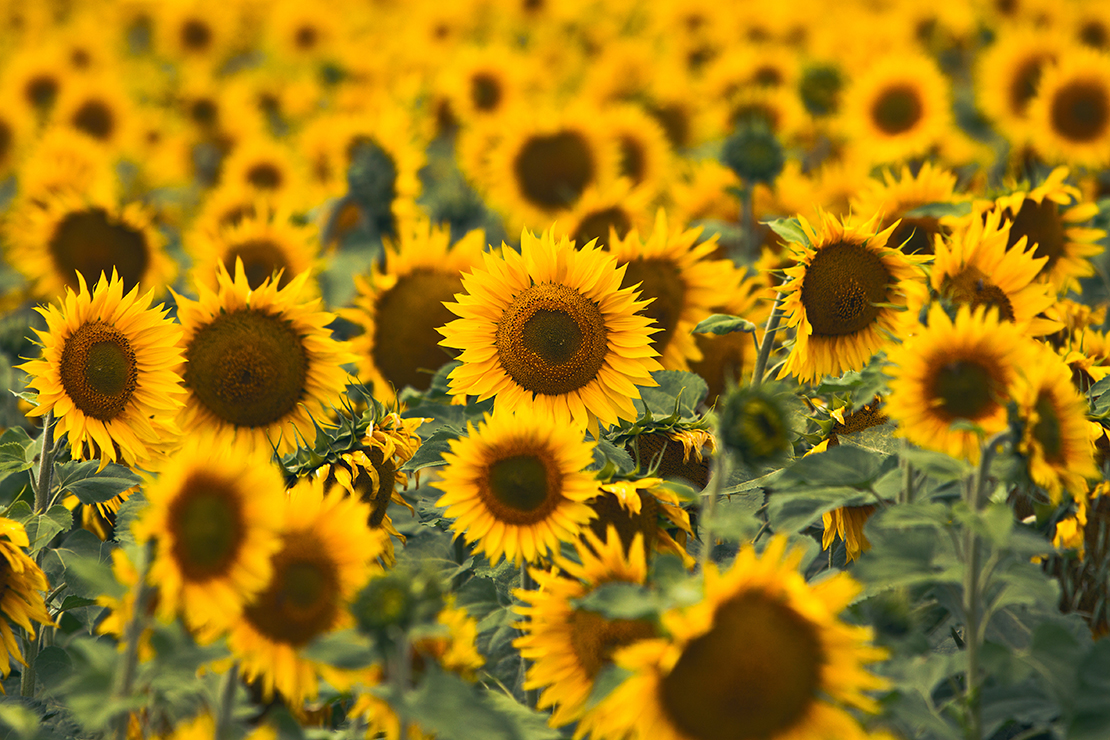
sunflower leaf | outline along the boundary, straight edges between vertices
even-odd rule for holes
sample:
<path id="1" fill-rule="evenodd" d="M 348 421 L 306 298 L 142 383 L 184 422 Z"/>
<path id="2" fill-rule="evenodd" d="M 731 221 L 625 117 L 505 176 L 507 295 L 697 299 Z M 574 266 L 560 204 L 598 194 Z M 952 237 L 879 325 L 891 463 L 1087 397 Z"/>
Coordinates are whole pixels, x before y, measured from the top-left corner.
<path id="1" fill-rule="evenodd" d="M 353 629 L 349 629 L 328 633 L 312 641 L 304 650 L 304 656 L 308 659 L 346 670 L 364 669 L 381 659 L 381 655 L 373 639 Z"/>
<path id="2" fill-rule="evenodd" d="M 571 600 L 571 604 L 578 609 L 599 613 L 610 619 L 651 619 L 657 617 L 665 606 L 661 601 L 659 595 L 638 584 L 618 581 L 602 584 L 583 597 Z"/>
<path id="3" fill-rule="evenodd" d="M 14 427 L 4 431 L 0 438 L 0 475 L 4 475 L 30 469 L 34 463 L 33 455 L 31 451 L 34 442 L 21 427 Z"/>
<path id="4" fill-rule="evenodd" d="M 846 486 L 811 486 L 803 489 L 784 491 L 775 491 L 768 498 L 768 520 L 776 532 L 801 532 L 828 512 L 846 506 L 858 506 L 876 503 L 875 496 L 869 492 Z"/>
<path id="5" fill-rule="evenodd" d="M 411 459 L 406 462 L 400 469 L 404 472 L 413 472 L 427 467 L 440 466 L 447 464 L 443 459 L 443 454 L 450 451 L 450 441 L 462 436 L 459 430 L 449 427 L 442 427 L 421 444 Z"/>
<path id="6" fill-rule="evenodd" d="M 99 461 L 92 460 L 79 462 L 69 462 L 59 466 L 56 471 L 59 490 L 71 492 L 84 504 L 95 504 L 105 502 L 142 482 L 141 478 L 124 466 L 110 462 L 101 472 L 97 472 Z"/>
<path id="7" fill-rule="evenodd" d="M 787 243 L 797 243 L 807 246 L 811 245 L 808 237 L 803 230 L 798 219 L 794 218 L 782 218 L 764 223 Z"/>
<path id="8" fill-rule="evenodd" d="M 697 408 L 708 394 L 708 386 L 703 378 L 692 372 L 663 370 L 652 373 L 653 378 L 659 385 L 655 387 L 640 387 L 641 399 L 634 399 L 634 403 L 642 416 L 646 409 L 655 415 L 667 419 L 673 417 L 680 418 L 694 415 Z"/>
<path id="9" fill-rule="evenodd" d="M 726 314 L 717 313 L 708 317 L 697 324 L 691 333 L 698 334 L 709 334 L 720 335 L 737 332 L 754 332 L 758 329 L 755 324 L 740 317 Z"/>
<path id="10" fill-rule="evenodd" d="M 25 523 L 25 529 L 30 543 L 29 552 L 34 553 L 49 543 L 54 536 L 69 529 L 72 525 L 72 514 L 65 506 L 55 505 L 42 515 L 34 516 Z"/>
<path id="11" fill-rule="evenodd" d="M 967 216 L 971 212 L 972 204 L 968 201 L 955 203 L 949 202 L 937 202 L 921 205 L 905 213 L 904 218 L 940 218 L 948 216 L 958 217 Z"/>

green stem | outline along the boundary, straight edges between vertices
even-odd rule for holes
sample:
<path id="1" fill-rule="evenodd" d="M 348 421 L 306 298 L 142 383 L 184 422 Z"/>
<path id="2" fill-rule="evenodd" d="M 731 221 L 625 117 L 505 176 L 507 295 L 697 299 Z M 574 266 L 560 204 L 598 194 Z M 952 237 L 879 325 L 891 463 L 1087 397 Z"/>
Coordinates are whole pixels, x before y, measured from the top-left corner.
<path id="1" fill-rule="evenodd" d="M 24 641 L 26 665 L 21 674 L 20 694 L 24 697 L 34 697 L 37 681 L 35 666 L 40 647 L 45 626 L 41 626 L 38 634 L 33 637 L 27 636 Z"/>
<path id="2" fill-rule="evenodd" d="M 53 426 L 54 422 L 53 412 L 48 412 L 44 418 L 43 425 L 41 450 L 38 469 L 34 486 L 35 498 L 35 513 L 40 514 L 45 513 L 49 505 L 49 495 L 52 485 L 52 480 L 54 453 Z"/>
<path id="3" fill-rule="evenodd" d="M 741 196 L 741 217 L 743 236 L 743 253 L 746 260 L 754 262 L 759 255 L 756 252 L 758 245 L 756 237 L 753 201 L 753 189 L 750 185 L 743 188 Z"/>
<path id="4" fill-rule="evenodd" d="M 783 297 L 783 293 L 778 293 L 766 325 L 764 337 L 760 347 L 751 382 L 751 386 L 758 386 L 762 383 L 775 338 L 782 316 L 781 305 Z"/>
<path id="5" fill-rule="evenodd" d="M 713 467 L 706 488 L 702 494 L 705 504 L 703 508 L 700 527 L 703 544 L 700 557 L 699 572 L 704 573 L 709 562 L 714 545 L 713 521 L 716 511 L 723 479 L 727 472 L 727 452 L 722 452 L 722 447 L 717 445 L 718 452 L 714 458 Z"/>
<path id="6" fill-rule="evenodd" d="M 914 481 L 915 473 L 913 466 L 906 458 L 904 454 L 900 458 L 900 465 L 902 469 L 902 485 L 899 494 L 898 504 L 912 504 L 915 499 Z M 902 439 L 901 446 L 903 453 L 909 449 L 910 444 L 906 439 Z"/>
<path id="7" fill-rule="evenodd" d="M 143 633 L 147 625 L 149 603 L 156 589 L 146 581 L 149 565 L 154 555 L 152 541 L 146 547 L 144 560 L 140 569 L 139 580 L 135 587 L 137 593 L 130 618 L 124 629 L 123 636 L 125 647 L 123 658 L 118 665 L 115 680 L 114 696 L 119 700 L 131 696 L 139 660 L 139 649 Z M 115 735 L 118 740 L 127 740 L 129 714 L 123 714 L 117 720 Z"/>
<path id="8" fill-rule="evenodd" d="M 221 689 L 216 726 L 216 735 L 215 740 L 228 740 L 231 736 L 232 725 L 236 693 L 239 683 L 239 663 L 235 661 L 223 678 Z"/>

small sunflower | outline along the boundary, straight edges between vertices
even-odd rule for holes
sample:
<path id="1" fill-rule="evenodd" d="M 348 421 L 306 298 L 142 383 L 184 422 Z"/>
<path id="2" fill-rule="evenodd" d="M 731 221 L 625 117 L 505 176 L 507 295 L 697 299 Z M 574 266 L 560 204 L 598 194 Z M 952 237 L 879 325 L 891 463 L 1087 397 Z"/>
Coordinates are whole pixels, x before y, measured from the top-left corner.
<path id="1" fill-rule="evenodd" d="M 398 493 L 397 487 L 408 488 L 408 475 L 400 470 L 413 456 L 422 442 L 415 431 L 425 420 L 420 418 L 402 418 L 394 411 L 376 419 L 370 431 L 361 440 L 356 448 L 339 454 L 338 459 L 317 469 L 316 475 L 325 479 L 325 486 L 338 485 L 350 495 L 371 506 L 368 524 L 372 529 L 382 529 L 403 543 L 407 540 L 395 527 L 388 513 L 390 502 L 402 504 L 415 514 L 413 507 Z M 383 560 L 388 566 L 395 563 L 393 539 L 385 538 Z"/>
<path id="2" fill-rule="evenodd" d="M 620 178 L 603 188 L 591 188 L 584 193 L 575 206 L 560 223 L 576 244 L 583 245 L 596 240 L 598 245 L 608 248 L 618 239 L 624 239 L 631 230 L 644 231 L 650 224 L 650 209 L 651 193 L 645 189 L 632 189 L 629 179 Z"/>
<path id="3" fill-rule="evenodd" d="M 898 178 L 890 168 L 882 171 L 882 184 L 874 180 L 851 199 L 853 213 L 868 215 L 881 212 L 880 230 L 888 228 L 897 222 L 897 226 L 887 242 L 895 246 L 907 254 L 932 254 L 934 247 L 934 236 L 948 233 L 951 229 L 935 216 L 907 216 L 908 212 L 931 203 L 958 203 L 959 197 L 955 191 L 957 177 L 955 173 L 927 162 L 914 174 L 908 166 L 903 167 Z"/>
<path id="4" fill-rule="evenodd" d="M 0 612 L 6 618 L 0 618 L 0 677 L 7 676 L 10 670 L 9 656 L 26 666 L 19 643 L 13 632 L 9 621 L 23 628 L 32 639 L 36 636 L 32 620 L 45 625 L 53 625 L 54 621 L 48 612 L 44 602 L 44 592 L 50 588 L 47 579 L 38 565 L 23 549 L 29 547 L 29 540 L 22 524 L 0 516 Z"/>
<path id="5" fill-rule="evenodd" d="M 306 179 L 303 172 L 304 164 L 287 144 L 257 135 L 248 139 L 234 149 L 222 163 L 220 171 L 220 185 L 237 184 L 245 186 L 266 197 L 290 197 L 302 187 Z"/>
<path id="6" fill-rule="evenodd" d="M 879 60 L 852 80 L 844 92 L 841 110 L 841 124 L 856 152 L 874 162 L 896 162 L 924 154 L 947 135 L 952 125 L 950 107 L 950 83 L 930 58 L 911 54 L 900 54 Z"/>
<path id="7" fill-rule="evenodd" d="M 271 579 L 271 557 L 279 546 L 285 490 L 283 477 L 266 450 L 247 450 L 242 443 L 230 445 L 208 436 L 190 436 L 156 480 L 144 489 L 149 506 L 135 527 L 139 540 L 155 540 L 158 546 L 147 578 L 159 588 L 158 610 L 163 619 L 171 619 L 181 612 L 189 626 L 211 637 L 224 633 L 238 621 L 245 602 L 258 594 Z"/>
<path id="8" fill-rule="evenodd" d="M 583 440 L 580 427 L 555 423 L 528 413 L 498 413 L 487 417 L 478 427 L 468 423 L 468 436 L 450 442 L 451 452 L 443 455 L 447 464 L 435 485 L 444 493 L 435 505 L 447 508 L 445 516 L 454 520 L 450 526 L 455 533 L 478 546 L 495 565 L 503 556 L 515 562 L 535 562 L 557 549 L 561 541 L 573 541 L 594 513 L 586 503 L 598 490 L 592 473 L 586 470 L 592 461 L 592 443 Z"/>
<path id="9" fill-rule="evenodd" d="M 507 46 L 499 45 L 486 45 L 459 50 L 452 63 L 443 67 L 437 86 L 449 105 L 452 114 L 465 125 L 477 119 L 499 116 L 503 111 L 516 105 L 524 92 L 534 65 L 527 57 Z"/>
<path id="10" fill-rule="evenodd" d="M 95 281 L 102 274 L 118 273 L 127 291 L 137 286 L 145 290 L 155 289 L 160 292 L 173 280 L 177 270 L 176 264 L 164 251 L 165 237 L 156 229 L 152 214 L 138 202 L 120 207 L 113 198 L 94 193 L 84 195 L 71 191 L 48 194 L 41 206 L 28 209 L 9 228 L 8 261 L 19 269 L 33 286 L 34 295 L 52 297 L 78 287 L 78 272 L 88 281 Z"/>
<path id="11" fill-rule="evenodd" d="M 215 69 L 224 61 L 237 40 L 239 20 L 234 11 L 235 5 L 214 0 L 171 0 L 156 7 L 158 15 L 155 25 L 157 50 L 172 59 L 189 64 Z"/>
<path id="12" fill-rule="evenodd" d="M 485 269 L 476 269 L 462 278 L 465 292 L 446 307 L 460 317 L 439 330 L 445 337 L 440 344 L 462 350 L 458 358 L 463 363 L 449 374 L 451 395 L 475 395 L 482 399 L 496 396 L 497 407 L 503 411 L 520 410 L 563 422 L 573 421 L 596 430 L 599 421 L 607 426 L 638 416 L 631 399 L 641 397 L 637 386 L 655 386 L 650 373 L 661 368 L 651 347 L 651 319 L 639 314 L 646 306 L 633 288 L 619 288 L 625 272 L 612 256 L 588 245 L 576 251 L 565 238 L 557 244 L 549 230 L 538 237 L 526 231 L 522 236 L 521 252 L 505 247 L 500 256 L 485 254 Z"/>
<path id="13" fill-rule="evenodd" d="M 375 265 L 370 277 L 355 276 L 357 295 L 354 308 L 341 311 L 342 316 L 364 330 L 352 340 L 352 348 L 358 356 L 358 376 L 372 388 L 376 399 L 391 404 L 398 391 L 410 386 L 420 391 L 427 391 L 434 373 L 452 358 L 439 343 L 438 329 L 454 317 L 445 305 L 463 289 L 462 272 L 479 266 L 486 243 L 483 230 L 472 231 L 451 246 L 448 226 L 434 226 L 425 218 L 403 222 L 399 225 L 397 240 L 387 240 L 383 268 Z"/>
<path id="14" fill-rule="evenodd" d="M 1080 50 L 1067 52 L 1057 64 L 1046 69 L 1036 97 L 1029 107 L 1032 146 L 1047 159 L 1098 170 L 1110 163 L 1110 57 L 1104 52 Z"/>
<path id="15" fill-rule="evenodd" d="M 276 446 L 279 455 L 294 450 L 300 438 L 311 444 L 317 438 L 312 416 L 324 419 L 330 406 L 337 406 L 347 378 L 341 366 L 355 360 L 346 343 L 334 340 L 327 328 L 335 315 L 319 310 L 320 298 L 305 303 L 297 302 L 310 274 L 302 273 L 281 289 L 268 280 L 252 291 L 241 260 L 237 258 L 233 277 L 221 263 L 217 267 L 218 292 L 200 286 L 197 301 L 176 294 L 187 363 L 184 376 L 188 397 L 179 422 L 186 429 L 210 429 L 221 434 L 250 437 L 256 447 Z"/>
<path id="16" fill-rule="evenodd" d="M 644 190 L 653 195 L 657 194 L 666 187 L 675 167 L 674 154 L 662 126 L 638 106 L 625 104 L 607 107 L 603 121 L 606 134 L 616 142 L 619 154 L 618 175 L 629 180 L 635 190 Z"/>
<path id="17" fill-rule="evenodd" d="M 344 7 L 342 22 L 338 13 L 320 12 L 319 8 L 315 8 L 296 1 L 285 0 L 274 4 L 267 8 L 267 18 L 268 44 L 277 58 L 288 62 L 303 63 L 321 63 L 336 52 L 336 42 L 347 26 L 353 25 L 361 21 L 353 6 Z"/>
<path id="18" fill-rule="evenodd" d="M 645 315 L 656 322 L 660 329 L 651 339 L 654 349 L 660 354 L 663 367 L 674 370 L 688 370 L 688 362 L 702 359 L 692 332 L 698 322 L 710 315 L 712 307 L 722 294 L 727 294 L 738 287 L 742 276 L 729 260 L 713 259 L 720 247 L 716 235 L 699 243 L 702 228 L 685 229 L 669 227 L 665 212 L 661 209 L 657 212 L 653 232 L 645 239 L 635 230 L 613 242 L 608 249 L 625 271 L 622 287 L 632 289 L 638 285 L 642 299 L 652 299 L 643 311 Z"/>
<path id="19" fill-rule="evenodd" d="M 152 292 L 140 297 L 136 287 L 125 295 L 123 281 L 113 272 L 111 279 L 101 279 L 91 293 L 81 277 L 77 293 L 68 289 L 59 307 L 37 308 L 47 321 L 48 331 L 36 330 L 42 344 L 42 358 L 19 366 L 32 377 L 27 386 L 38 391 L 37 404 L 27 415 L 40 416 L 52 412 L 57 421 L 52 428 L 55 440 L 65 434 L 74 458 L 100 460 L 102 468 L 112 461 L 131 465 L 149 460 L 179 433 L 172 419 L 182 406 L 180 329 L 165 317 L 169 309 L 151 308 Z"/>
<path id="20" fill-rule="evenodd" d="M 347 605 L 374 572 L 373 560 L 381 554 L 385 535 L 371 531 L 366 524 L 369 514 L 368 507 L 336 488 L 325 494 L 322 480 L 304 480 L 290 492 L 281 510 L 282 528 L 279 547 L 270 558 L 271 577 L 265 588 L 245 605 L 242 616 L 228 636 L 228 648 L 238 661 L 246 681 L 259 681 L 265 697 L 270 698 L 276 689 L 292 708 L 317 695 L 319 676 L 336 670 L 303 655 L 301 650 L 315 638 L 332 631 L 355 626 Z"/>
<path id="21" fill-rule="evenodd" d="M 802 550 L 786 551 L 786 538 L 775 537 L 758 558 L 750 545 L 741 550 L 729 571 L 720 576 L 712 563 L 707 569 L 704 601 L 685 610 L 673 610 L 663 615 L 663 625 L 672 637 L 640 641 L 615 653 L 615 663 L 633 674 L 603 701 L 612 731 L 634 732 L 662 740 L 715 740 L 726 737 L 780 740 L 831 736 L 843 740 L 863 740 L 867 735 L 849 709 L 876 712 L 879 705 L 865 693 L 886 687 L 886 681 L 868 672 L 864 665 L 886 658 L 886 651 L 872 645 L 871 629 L 847 624 L 838 617 L 863 589 L 843 571 L 811 587 L 798 571 Z"/>
<path id="22" fill-rule="evenodd" d="M 130 95 L 122 86 L 118 76 L 106 75 L 100 78 L 83 77 L 76 79 L 61 92 L 52 112 L 53 120 L 90 138 L 111 151 L 121 153 L 130 151 L 134 144 L 137 123 L 135 105 Z"/>
<path id="23" fill-rule="evenodd" d="M 648 553 L 672 553 L 682 558 L 687 567 L 694 567 L 695 561 L 686 551 L 685 542 L 694 535 L 689 515 L 682 507 L 678 496 L 664 485 L 665 481 L 659 477 L 615 481 L 599 484 L 597 495 L 589 504 L 597 517 L 590 521 L 588 527 L 597 537 L 606 537 L 610 529 L 616 532 L 627 551 L 631 552 L 634 541 L 642 541 Z M 641 459 L 641 464 L 646 467 L 649 463 Z"/>
<path id="24" fill-rule="evenodd" d="M 1026 363 L 1020 368 L 1013 392 L 1023 429 L 1018 448 L 1028 460 L 1030 476 L 1040 486 L 1046 489 L 1054 502 L 1058 502 L 1064 492 L 1074 498 L 1080 498 L 1087 489 L 1087 480 L 1098 479 L 1099 471 L 1094 462 L 1094 448 L 1090 438 L 1087 401 L 1073 386 L 1071 369 L 1050 348 L 1040 347 L 1035 362 Z"/>
<path id="25" fill-rule="evenodd" d="M 526 619 L 516 625 L 524 634 L 513 643 L 524 659 L 530 661 L 524 686 L 526 690 L 543 689 L 537 704 L 538 709 L 554 708 L 550 723 L 555 727 L 578 721 L 575 737 L 582 737 L 599 725 L 597 714 L 586 708 L 596 678 L 601 669 L 611 664 L 613 652 L 623 647 L 658 635 L 657 627 L 649 619 L 609 619 L 600 614 L 575 607 L 572 601 L 586 596 L 602 584 L 615 582 L 644 584 L 647 570 L 643 541 L 636 537 L 629 549 L 623 548 L 615 531 L 610 529 L 605 539 L 587 531 L 583 541 L 576 543 L 577 561 L 561 556 L 555 558 L 555 570 L 530 569 L 538 588 L 532 590 L 520 589 L 514 593 L 522 603 L 513 608 Z"/>
<path id="26" fill-rule="evenodd" d="M 1032 130 L 1029 107 L 1036 95 L 1044 71 L 1064 53 L 1070 43 L 1065 36 L 1058 31 L 1040 28 L 1034 29 L 1010 25 L 1006 27 L 991 46 L 982 53 L 976 76 L 977 102 L 987 116 L 1016 148 L 1028 143 Z"/>
<path id="27" fill-rule="evenodd" d="M 779 377 L 793 374 L 803 381 L 814 381 L 824 376 L 862 368 L 874 354 L 887 344 L 889 335 L 895 332 L 900 310 L 904 310 L 911 299 L 924 291 L 923 275 L 919 267 L 925 257 L 908 255 L 887 245 L 896 224 L 876 233 L 877 215 L 859 227 L 850 226 L 830 215 L 821 212 L 820 232 L 802 217 L 800 222 L 809 244 L 792 244 L 797 263 L 784 271 L 789 279 L 783 286 L 782 308 L 786 327 L 796 327 L 796 339 Z"/>
<path id="28" fill-rule="evenodd" d="M 1066 182 L 1069 172 L 1068 167 L 1058 167 L 1038 186 L 1029 190 L 1016 189 L 1009 194 L 998 198 L 986 207 L 1001 210 L 1004 218 L 1012 221 L 1008 246 L 1012 247 L 1024 236 L 1030 245 L 1036 245 L 1034 257 L 1048 257 L 1039 274 L 1059 292 L 1064 292 L 1067 287 L 1075 285 L 1074 279 L 1093 275 L 1095 270 L 1089 258 L 1102 253 L 1104 248 L 1098 241 L 1107 235 L 1104 230 L 1085 227 L 1100 211 L 1097 203 L 1083 201 L 1079 190 Z"/>
<path id="29" fill-rule="evenodd" d="M 311 271 L 316 265 L 320 249 L 318 234 L 314 225 L 298 225 L 291 220 L 291 215 L 286 209 L 275 209 L 262 200 L 251 207 L 252 212 L 237 223 L 212 230 L 203 227 L 193 230 L 184 240 L 184 245 L 194 264 L 193 279 L 196 284 L 212 289 L 216 288 L 215 264 L 220 261 L 229 272 L 234 270 L 237 259 L 242 260 L 249 287 L 257 290 L 266 279 L 275 280 L 279 288 L 284 288 L 296 275 Z"/>
<path id="30" fill-rule="evenodd" d="M 900 425 L 897 434 L 922 447 L 938 450 L 957 458 L 978 460 L 982 441 L 978 432 L 967 428 L 952 428 L 954 422 L 961 421 L 977 425 L 988 437 L 1006 427 L 1006 403 L 1019 368 L 1032 362 L 1030 341 L 1015 324 L 1000 319 L 996 310 L 980 307 L 960 306 L 953 321 L 940 304 L 934 304 L 929 310 L 927 327 L 890 352 L 891 393 L 887 399 L 887 414 Z"/>
<path id="31" fill-rule="evenodd" d="M 864 552 L 870 549 L 871 545 L 863 531 L 863 527 L 877 508 L 877 505 L 863 505 L 861 506 L 842 507 L 823 514 L 824 533 L 822 539 L 822 548 L 826 550 L 830 548 L 838 537 L 845 542 L 846 556 L 849 562 L 856 559 Z"/>
<path id="32" fill-rule="evenodd" d="M 1029 336 L 1040 336 L 1056 331 L 1062 326 L 1058 323 L 1038 316 L 1055 305 L 1056 298 L 1048 285 L 1035 279 L 1047 261 L 1047 257 L 1034 258 L 1035 246 L 1027 244 L 1025 236 L 1011 242 L 1011 223 L 1002 220 L 1001 211 L 992 211 L 981 217 L 972 215 L 947 239 L 937 238 L 930 282 L 938 294 L 958 305 L 967 305 L 974 309 L 981 306 L 997 309 L 1000 319 L 1016 323 Z"/>

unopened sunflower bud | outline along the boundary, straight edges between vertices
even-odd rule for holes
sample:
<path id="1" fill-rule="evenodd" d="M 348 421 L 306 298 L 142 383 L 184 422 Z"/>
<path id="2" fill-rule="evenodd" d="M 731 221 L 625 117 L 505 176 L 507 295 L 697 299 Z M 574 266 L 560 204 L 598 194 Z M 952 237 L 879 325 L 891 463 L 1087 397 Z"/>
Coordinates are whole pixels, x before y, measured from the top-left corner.
<path id="1" fill-rule="evenodd" d="M 725 142 L 722 154 L 722 161 L 746 183 L 772 183 L 782 170 L 785 162 L 783 150 L 776 137 L 761 119 L 740 124 L 737 129 Z"/>

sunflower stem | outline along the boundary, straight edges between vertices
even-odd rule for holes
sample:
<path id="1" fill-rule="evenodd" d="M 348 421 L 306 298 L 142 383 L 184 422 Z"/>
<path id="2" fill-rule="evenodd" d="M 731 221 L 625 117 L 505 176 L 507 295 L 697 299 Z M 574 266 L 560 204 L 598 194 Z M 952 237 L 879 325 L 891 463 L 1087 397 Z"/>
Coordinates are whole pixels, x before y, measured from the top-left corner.
<path id="1" fill-rule="evenodd" d="M 38 634 L 25 640 L 25 657 L 26 665 L 21 674 L 20 693 L 21 697 L 34 697 L 37 679 L 35 664 L 39 652 L 45 626 L 41 626 Z"/>
<path id="2" fill-rule="evenodd" d="M 902 454 L 899 459 L 902 475 L 902 485 L 899 494 L 898 504 L 912 504 L 915 499 L 914 481 L 915 475 L 915 471 L 912 465 L 905 456 L 905 452 L 909 451 L 909 441 L 903 438 L 901 445 Z"/>
<path id="3" fill-rule="evenodd" d="M 118 699 L 126 699 L 132 692 L 139 659 L 139 645 L 148 620 L 148 606 L 153 595 L 155 588 L 147 582 L 147 574 L 153 555 L 153 540 L 147 544 L 138 582 L 135 586 L 136 596 L 131 615 L 124 629 L 123 635 L 125 646 L 123 658 L 117 667 L 113 696 Z M 123 713 L 116 721 L 115 737 L 119 740 L 126 740 L 128 735 L 129 713 Z"/>
<path id="4" fill-rule="evenodd" d="M 34 486 L 35 498 L 35 514 L 45 513 L 49 505 L 49 495 L 52 485 L 52 480 L 54 453 L 54 446 L 53 431 L 54 417 L 53 412 L 48 412 L 44 417 L 42 437 L 42 447 L 39 459 L 39 465 Z"/>
<path id="5" fill-rule="evenodd" d="M 762 383 L 780 321 L 782 317 L 781 306 L 784 294 L 778 292 L 766 325 L 765 332 L 759 351 L 751 382 L 752 387 L 758 386 Z"/>
<path id="6" fill-rule="evenodd" d="M 964 637 L 967 662 L 966 697 L 968 716 L 967 737 L 971 740 L 982 740 L 982 723 L 980 697 L 980 653 L 982 609 L 981 546 L 974 527 L 969 525 L 964 532 L 964 605 L 966 629 Z M 979 464 L 969 479 L 965 481 L 965 501 L 972 515 L 977 515 L 983 505 L 990 467 L 996 449 L 1010 433 L 1006 430 L 995 435 L 988 440 L 982 452 Z"/>
<path id="7" fill-rule="evenodd" d="M 701 532 L 703 540 L 703 545 L 700 556 L 699 572 L 704 573 L 710 561 L 714 545 L 713 520 L 716 512 L 722 479 L 726 473 L 727 463 L 726 457 L 728 453 L 719 452 L 714 458 L 713 467 L 706 488 L 702 493 L 705 503 L 701 523 Z M 722 449 L 719 445 L 718 450 Z"/>
<path id="8" fill-rule="evenodd" d="M 239 683 L 239 667 L 238 662 L 233 662 L 228 672 L 224 675 L 220 693 L 220 699 L 216 724 L 216 733 L 215 740 L 227 740 L 231 737 L 233 714 L 234 710 L 236 693 Z"/>
<path id="9" fill-rule="evenodd" d="M 746 260 L 755 261 L 756 256 L 755 252 L 757 243 L 755 236 L 755 223 L 753 201 L 753 184 L 743 188 L 740 198 L 741 202 L 741 215 L 743 238 L 742 245 L 743 255 Z"/>

